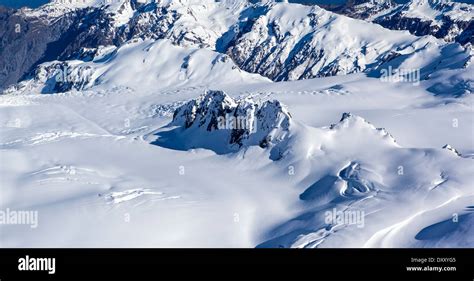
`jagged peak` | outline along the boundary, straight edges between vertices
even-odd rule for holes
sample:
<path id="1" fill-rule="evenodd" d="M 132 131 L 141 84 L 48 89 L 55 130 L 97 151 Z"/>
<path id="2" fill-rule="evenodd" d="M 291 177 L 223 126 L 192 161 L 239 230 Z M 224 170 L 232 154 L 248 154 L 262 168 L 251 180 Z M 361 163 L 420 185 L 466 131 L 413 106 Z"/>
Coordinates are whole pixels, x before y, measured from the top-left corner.
<path id="1" fill-rule="evenodd" d="M 340 120 L 337 124 L 332 124 L 329 129 L 339 129 L 346 128 L 357 125 L 358 124 L 376 129 L 375 127 L 363 118 L 359 116 L 353 114 L 349 112 L 344 112 Z"/>
<path id="2" fill-rule="evenodd" d="M 282 114 L 289 119 L 291 115 L 283 104 L 277 100 L 266 101 L 262 103 L 255 102 L 251 97 L 247 97 L 236 100 L 231 97 L 223 91 L 219 90 L 207 90 L 205 93 L 196 98 L 189 101 L 174 112 L 172 125 L 184 126 L 187 128 L 196 125 L 200 127 L 207 123 L 203 121 L 204 119 L 220 117 L 219 114 L 223 115 L 231 113 L 236 117 L 247 115 L 257 115 L 257 117 L 268 117 L 272 114 L 277 115 L 281 113 Z M 218 128 L 212 125 L 209 129 L 210 131 Z"/>
<path id="3" fill-rule="evenodd" d="M 420 6 L 429 5 L 433 7 L 433 6 L 444 5 L 452 3 L 452 1 L 448 0 L 411 0 L 406 4 L 409 6 Z"/>
<path id="4" fill-rule="evenodd" d="M 395 5 L 395 2 L 391 0 L 349 0 L 351 1 L 347 1 L 346 6 L 350 7 L 364 4 L 381 5 Z"/>
<path id="5" fill-rule="evenodd" d="M 186 150 L 192 147 L 198 147 L 210 149 L 220 154 L 236 151 L 245 146 L 259 146 L 263 148 L 272 147 L 281 142 L 288 136 L 291 124 L 291 115 L 281 102 L 274 100 L 259 103 L 248 97 L 235 100 L 224 92 L 219 90 L 207 90 L 203 95 L 189 101 L 175 110 L 172 122 L 168 125 L 174 128 L 177 138 L 185 138 L 184 142 L 188 143 L 188 146 L 174 148 Z M 159 145 L 170 145 L 161 143 L 159 138 L 155 143 Z"/>
<path id="6" fill-rule="evenodd" d="M 458 156 L 462 156 L 460 152 L 458 152 L 455 148 L 454 149 L 451 145 L 447 144 L 442 147 L 442 148 L 451 152 L 452 153 L 453 153 Z"/>
<path id="7" fill-rule="evenodd" d="M 419 18 L 425 20 L 429 20 L 438 21 L 441 15 L 456 20 L 468 21 L 473 19 L 474 6 L 470 4 L 455 2 L 447 0 L 412 0 L 401 6 L 402 13 L 408 17 Z"/>
<path id="8" fill-rule="evenodd" d="M 207 123 L 209 131 L 216 129 L 217 124 L 210 124 L 212 118 L 216 117 L 215 115 L 223 114 L 223 115 L 233 109 L 237 106 L 236 102 L 229 96 L 225 92 L 216 90 L 208 90 L 196 99 L 191 100 L 176 110 L 173 116 L 173 125 L 184 126 L 186 129 L 196 125 L 200 127 Z"/>
<path id="9" fill-rule="evenodd" d="M 391 142 L 396 143 L 395 138 L 388 132 L 387 132 L 385 128 L 378 128 L 363 118 L 348 112 L 344 112 L 340 120 L 337 124 L 332 124 L 330 127 L 331 130 L 337 130 L 342 131 L 350 129 L 367 129 L 372 130 L 383 137 L 388 138 Z"/>

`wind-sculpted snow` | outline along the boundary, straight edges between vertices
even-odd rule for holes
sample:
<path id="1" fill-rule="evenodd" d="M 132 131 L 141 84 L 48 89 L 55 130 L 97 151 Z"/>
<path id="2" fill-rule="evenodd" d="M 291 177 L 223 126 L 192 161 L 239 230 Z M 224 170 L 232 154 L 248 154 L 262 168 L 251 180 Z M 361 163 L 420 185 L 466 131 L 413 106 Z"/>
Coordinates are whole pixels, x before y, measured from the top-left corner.
<path id="1" fill-rule="evenodd" d="M 290 132 L 291 116 L 285 107 L 278 101 L 267 101 L 260 104 L 249 98 L 236 101 L 223 92 L 210 90 L 196 99 L 192 100 L 178 108 L 174 113 L 173 120 L 166 128 L 174 128 L 157 133 L 158 137 L 154 144 L 176 149 L 207 148 L 220 154 L 234 152 L 244 147 L 257 146 L 264 148 L 272 148 L 287 138 Z"/>
<path id="2" fill-rule="evenodd" d="M 472 247 L 472 212 L 473 152 L 470 125 L 472 121 L 472 95 L 465 95 L 455 99 L 431 95 L 425 90 L 423 82 L 418 86 L 407 83 L 388 83 L 359 74 L 346 76 L 277 83 L 251 83 L 247 80 L 230 85 L 219 79 L 212 80 L 213 88 L 227 91 L 209 91 L 204 95 L 206 87 L 179 87 L 175 89 L 161 89 L 157 79 L 155 91 L 116 87 L 96 88 L 53 95 L 19 94 L 1 95 L 0 148 L 1 159 L 9 165 L 0 165 L 2 179 L 0 208 L 39 210 L 39 227 L 33 231 L 23 231 L 20 226 L 1 225 L 3 246 L 83 247 L 205 247 L 453 247 Z M 152 53 L 157 44 L 140 43 L 134 47 L 103 52 L 100 56 L 107 61 L 115 55 Z M 248 127 L 235 127 L 234 117 L 245 116 L 250 111 Z M 143 57 L 138 55 L 124 67 L 143 66 Z M 59 227 L 64 227 L 65 232 L 53 232 Z M 231 117 L 218 123 L 220 117 Z M 162 72 L 173 67 L 160 67 Z M 119 65 L 114 65 L 113 70 L 119 71 Z"/>
<path id="3" fill-rule="evenodd" d="M 244 146 L 248 149 L 275 132 L 284 137 L 270 139 L 269 146 L 259 146 L 265 151 L 269 147 L 270 160 L 276 160 L 273 165 L 283 170 L 287 167 L 300 171 L 295 177 L 299 185 L 307 185 L 298 198 L 303 209 L 297 216 L 263 234 L 266 240 L 258 247 L 336 247 L 341 244 L 359 247 L 392 247 L 402 240 L 404 247 L 436 245 L 442 247 L 462 247 L 466 242 L 445 238 L 462 236 L 465 231 L 472 230 L 472 226 L 466 218 L 471 215 L 464 207 L 471 199 L 472 159 L 464 158 L 450 146 L 436 149 L 404 148 L 397 143 L 392 135 L 382 128 L 377 128 L 363 118 L 349 113 L 344 113 L 340 121 L 327 127 L 314 128 L 291 119 L 289 114 L 280 109 L 277 114 L 260 114 L 269 105 L 278 105 L 278 102 L 266 102 L 261 107 L 248 100 L 237 101 L 220 91 L 210 91 L 196 100 L 192 100 L 176 110 L 171 123 L 157 133 L 158 139 L 153 143 L 164 147 L 181 150 L 200 148 L 209 149 L 219 154 L 236 153 Z M 219 130 L 219 116 L 237 117 L 246 109 L 256 113 L 249 120 L 257 120 L 255 124 L 271 123 L 271 126 L 256 126 L 259 138 L 253 138 L 251 126 L 248 130 Z M 405 230 L 404 224 L 415 220 L 417 225 Z M 462 217 L 459 221 L 448 219 L 453 213 Z M 273 128 L 270 132 L 260 127 Z M 392 211 L 399 208 L 403 203 L 403 210 Z M 428 229 L 435 229 L 433 236 Z M 260 121 L 259 116 L 268 116 Z"/>
<path id="4" fill-rule="evenodd" d="M 473 199 L 469 181 L 473 180 L 470 170 L 473 164 L 471 159 L 463 159 L 454 153 L 447 153 L 440 149 L 410 149 L 399 146 L 385 130 L 377 129 L 360 117 L 348 114 L 344 114 L 340 122 L 331 126 L 327 129 L 313 129 L 309 131 L 294 133 L 287 149 L 292 151 L 281 161 L 296 167 L 307 165 L 313 167 L 312 163 L 321 163 L 318 168 L 321 172 L 316 173 L 310 170 L 298 177 L 300 183 L 308 186 L 299 196 L 305 209 L 293 218 L 271 230 L 265 236 L 268 240 L 258 247 L 338 247 L 342 242 L 360 246 L 375 247 L 392 247 L 402 240 L 404 247 L 418 246 L 462 247 L 469 243 L 465 239 L 457 240 L 453 237 L 462 237 L 468 231 L 472 231 L 472 225 L 467 218 L 472 218 L 472 211 L 464 207 Z M 319 146 L 320 153 L 311 153 L 311 158 L 305 157 L 304 148 Z M 464 178 L 460 183 L 453 179 Z M 463 218 L 457 221 L 457 215 Z M 402 209 L 398 203 L 404 204 Z M 304 136 L 311 133 L 311 137 Z"/>
<path id="5" fill-rule="evenodd" d="M 379 65 L 368 72 L 368 75 L 377 77 L 387 82 L 407 82 L 416 85 L 423 84 L 431 92 L 437 95 L 456 97 L 462 96 L 473 92 L 473 83 L 472 74 L 474 70 L 472 65 L 473 55 L 471 47 L 464 48 L 458 44 L 453 43 L 440 46 L 432 41 L 427 37 L 423 37 L 414 44 L 407 46 L 404 50 L 391 52 L 384 62 Z M 417 49 L 412 53 L 408 50 Z"/>

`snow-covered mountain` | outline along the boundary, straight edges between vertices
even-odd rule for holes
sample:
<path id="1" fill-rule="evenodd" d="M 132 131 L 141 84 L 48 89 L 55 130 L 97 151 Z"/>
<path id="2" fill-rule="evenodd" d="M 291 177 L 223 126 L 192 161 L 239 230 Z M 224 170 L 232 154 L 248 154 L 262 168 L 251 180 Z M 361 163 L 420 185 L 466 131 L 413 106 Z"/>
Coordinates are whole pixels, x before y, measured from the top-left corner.
<path id="1" fill-rule="evenodd" d="M 471 44 L 460 45 L 459 36 L 443 38 L 384 27 L 374 22 L 391 13 L 394 19 L 432 17 L 438 24 L 448 18 L 464 23 L 465 5 L 419 1 L 397 6 L 389 1 L 351 1 L 344 13 L 352 11 L 351 18 L 316 7 L 276 1 L 186 0 L 89 0 L 67 5 L 58 0 L 37 9 L 0 10 L 0 88 L 5 88 L 0 97 L 0 209 L 38 211 L 38 227 L 0 224 L 0 247 L 473 247 L 474 213 L 474 171 L 473 56 Z M 458 34 L 469 34 L 468 26 Z"/>
<path id="2" fill-rule="evenodd" d="M 272 147 L 282 142 L 288 137 L 291 121 L 291 115 L 285 107 L 279 101 L 266 101 L 260 104 L 248 97 L 237 102 L 222 91 L 208 91 L 206 94 L 181 106 L 174 112 L 173 120 L 168 126 L 177 128 L 158 133 L 159 137 L 155 144 L 177 149 L 187 150 L 193 148 L 204 148 L 212 150 L 220 154 L 237 151 L 243 147 L 258 146 L 263 148 Z M 275 158 L 280 157 L 277 149 L 271 155 Z"/>
<path id="3" fill-rule="evenodd" d="M 473 243 L 472 239 L 463 236 L 472 228 L 472 211 L 469 206 L 474 198 L 470 186 L 472 179 L 472 159 L 467 159 L 449 145 L 435 149 L 423 149 L 405 148 L 399 145 L 393 136 L 383 128 L 377 128 L 363 118 L 349 113 L 343 113 L 339 122 L 322 128 L 315 128 L 292 119 L 290 114 L 276 101 L 267 101 L 259 107 L 249 98 L 237 102 L 221 91 L 210 91 L 176 109 L 171 123 L 158 133 L 158 141 L 153 143 L 172 149 L 184 150 L 203 148 L 212 150 L 219 154 L 230 154 L 241 150 L 246 151 L 259 144 L 278 169 L 284 170 L 288 167 L 298 170 L 295 181 L 306 187 L 294 201 L 301 205 L 303 212 L 270 230 L 264 236 L 266 240 L 258 247 L 338 247 L 341 243 L 367 247 L 396 247 L 402 241 L 403 247 L 456 247 Z M 244 117 L 257 127 L 239 129 L 224 126 L 219 128 L 219 116 Z M 343 214 L 371 213 L 369 221 L 348 222 L 343 219 L 331 221 L 327 219 L 328 211 L 337 210 Z M 440 223 L 450 225 L 450 210 L 459 210 L 458 216 L 462 217 L 464 229 L 436 226 Z M 434 224 L 419 231 L 416 225 Z M 461 179 L 462 182 L 452 182 L 452 178 Z M 397 204 L 403 201 L 403 211 Z M 447 201 L 445 196 L 454 198 Z M 461 238 L 455 243 L 454 237 Z M 169 126 L 175 129 L 170 133 Z M 372 229 L 367 232 L 360 229 Z M 247 108 L 252 113 L 246 114 Z"/>
<path id="4" fill-rule="evenodd" d="M 388 10 L 394 9 L 397 5 L 394 1 L 390 0 L 352 0 L 348 1 L 343 5 L 331 7 L 332 6 L 326 7 L 334 12 L 358 19 L 363 19 L 368 21 L 372 20 L 381 14 L 386 14 Z"/>
<path id="5" fill-rule="evenodd" d="M 104 65 L 111 67 L 125 60 L 123 55 L 104 57 L 103 53 L 117 49 L 119 54 L 131 49 L 131 42 L 164 40 L 182 48 L 199 48 L 223 54 L 212 60 L 212 66 L 217 61 L 231 59 L 235 64 L 232 69 L 238 68 L 251 73 L 256 73 L 275 81 L 304 79 L 361 72 L 381 71 L 380 67 L 388 65 L 392 68 L 423 69 L 425 79 L 434 72 L 440 70 L 439 62 L 449 57 L 452 65 L 456 64 L 461 68 L 466 67 L 471 55 L 469 49 L 462 50 L 430 37 L 418 37 L 399 31 L 389 31 L 377 25 L 337 15 L 315 6 L 311 7 L 270 1 L 254 4 L 234 0 L 195 2 L 165 1 L 142 3 L 131 0 L 121 0 L 113 5 L 82 8 L 82 6 L 51 12 L 53 19 L 67 21 L 68 30 L 55 41 L 31 50 L 34 58 L 40 56 L 35 49 L 44 50 L 43 58 L 35 62 L 25 55 L 8 68 L 22 67 L 14 71 L 7 71 L 5 83 L 19 76 L 26 66 L 33 65 L 24 82 L 6 91 L 9 92 L 25 89 L 25 84 L 33 84 L 43 92 L 58 92 L 95 86 L 107 80 Z M 37 10 L 23 10 L 19 12 L 28 17 L 48 18 L 48 12 L 59 4 L 51 3 Z M 75 78 L 71 81 L 54 83 L 57 76 L 57 67 L 70 72 L 73 76 L 82 75 L 80 80 Z M 140 81 L 140 87 L 149 89 L 156 80 Z M 188 56 L 184 54 L 176 64 L 187 65 Z M 181 69 L 178 76 L 184 79 L 189 71 Z M 13 52 L 13 47 L 6 43 L 5 53 Z M 143 63 L 150 65 L 150 60 L 142 56 Z M 114 78 L 128 75 L 115 73 Z M 149 69 L 136 66 L 136 71 Z M 396 64 L 389 62 L 397 57 Z"/>
<path id="6" fill-rule="evenodd" d="M 405 4 L 396 4 L 391 1 L 375 1 L 363 0 L 361 1 L 349 1 L 346 5 L 330 9 L 334 12 L 380 24 L 386 28 L 394 30 L 408 30 L 410 33 L 418 36 L 429 35 L 442 39 L 448 42 L 457 42 L 463 45 L 474 43 L 473 39 L 474 21 L 473 23 L 474 7 L 472 4 L 454 2 L 447 0 L 412 0 Z"/>
<path id="7" fill-rule="evenodd" d="M 122 0 L 94 1 L 66 3 L 55 1 L 33 10 L 24 8 L 16 12 L 5 11 L 7 19 L 2 22 L 5 26 L 0 57 L 5 60 L 0 64 L 4 69 L 0 78 L 0 88 L 24 78 L 25 73 L 34 72 L 37 65 L 41 63 L 56 60 L 84 59 L 84 51 L 95 53 L 100 46 L 113 46 L 118 47 L 133 39 L 152 40 L 167 39 L 176 45 L 187 47 L 194 46 L 215 49 L 216 41 L 230 26 L 236 22 L 240 11 L 248 4 L 244 1 L 233 0 L 219 1 L 208 0 L 204 1 L 152 1 L 146 2 L 134 0 Z M 14 57 L 13 63 L 7 63 L 11 61 L 10 57 Z"/>
<path id="8" fill-rule="evenodd" d="M 173 44 L 168 40 L 144 40 L 138 39 L 129 41 L 118 48 L 114 46 L 100 47 L 90 52 L 84 52 L 84 57 L 88 57 L 85 61 L 77 59 L 73 60 L 47 62 L 38 66 L 30 79 L 25 80 L 8 88 L 5 92 L 9 93 L 16 92 L 56 93 L 72 90 L 82 90 L 92 88 L 105 88 L 119 86 L 131 88 L 142 91 L 154 91 L 171 87 L 175 88 L 193 85 L 197 86 L 210 84 L 223 80 L 227 83 L 238 83 L 243 81 L 252 82 L 250 81 L 260 82 L 269 80 L 258 75 L 246 73 L 238 68 L 228 56 L 205 48 L 189 47 L 181 47 Z"/>
<path id="9" fill-rule="evenodd" d="M 420 1 L 412 1 L 374 20 L 374 22 L 378 23 L 385 27 L 392 29 L 399 29 L 408 30 L 413 34 L 420 36 L 429 34 L 442 39 L 448 42 L 456 41 L 463 45 L 469 43 L 474 44 L 473 34 L 474 26 L 474 6 L 470 4 L 460 3 L 444 0 L 424 0 Z"/>
<path id="10" fill-rule="evenodd" d="M 452 247 L 472 243 L 472 239 L 464 239 L 465 232 L 472 228 L 471 220 L 472 212 L 469 206 L 473 199 L 469 183 L 472 179 L 472 159 L 464 159 L 460 153 L 448 145 L 438 149 L 420 149 L 404 148 L 397 143 L 394 137 L 383 128 L 377 128 L 359 116 L 344 112 L 339 122 L 323 128 L 314 128 L 293 120 L 278 102 L 266 102 L 259 108 L 252 100 L 246 99 L 238 103 L 221 91 L 210 91 L 196 100 L 192 100 L 176 110 L 170 125 L 179 127 L 174 134 L 158 134 L 165 144 L 187 144 L 186 150 L 192 148 L 204 148 L 227 154 L 240 150 L 247 150 L 266 139 L 272 145 L 260 145 L 281 170 L 287 167 L 304 171 L 298 173 L 296 181 L 309 186 L 298 197 L 303 208 L 303 212 L 270 230 L 265 236 L 267 240 L 258 247 L 336 247 L 342 243 L 367 247 L 396 247 L 401 240 L 406 247 L 447 246 Z M 327 221 L 328 210 L 340 210 L 342 214 L 362 212 L 372 214 L 367 226 L 342 220 Z M 219 126 L 219 117 L 231 115 L 236 118 L 243 116 L 258 127 L 238 130 Z M 438 221 L 449 225 L 449 210 L 457 209 L 464 210 L 457 214 L 463 218 L 465 228 L 456 230 L 436 226 Z M 418 232 L 413 227 L 430 221 L 435 224 Z M 448 242 L 440 237 L 462 237 L 459 242 Z M 404 201 L 403 211 L 391 203 Z M 464 179 L 462 184 L 448 181 L 453 178 Z M 444 196 L 460 196 L 446 203 Z M 359 231 L 362 227 L 372 229 L 372 234 Z M 256 139 L 250 132 L 260 132 Z M 177 146 L 167 146 L 174 149 L 184 149 Z M 252 114 L 244 115 L 248 108 Z M 449 192 L 451 184 L 457 186 Z M 400 220 L 404 223 L 392 224 Z"/>
<path id="11" fill-rule="evenodd" d="M 466 179 L 471 177 L 470 168 L 454 171 L 447 167 L 451 165 L 470 165 L 472 159 L 465 159 L 453 153 L 441 150 L 411 149 L 400 147 L 393 137 L 383 129 L 377 128 L 359 116 L 344 113 L 340 121 L 328 128 L 318 129 L 308 128 L 303 131 L 295 132 L 287 145 L 288 152 L 282 160 L 291 165 L 315 167 L 309 163 L 319 163 L 329 169 L 313 177 L 311 169 L 307 170 L 307 178 L 302 180 L 308 187 L 298 196 L 306 207 L 305 211 L 272 229 L 268 234 L 268 239 L 258 247 L 294 247 L 298 248 L 337 247 L 343 241 L 366 247 L 393 247 L 402 241 L 405 247 L 447 246 L 452 247 L 469 244 L 472 239 L 463 237 L 470 226 L 468 221 L 465 229 L 450 230 L 435 224 L 419 232 L 412 227 L 432 221 L 443 222 L 449 226 L 451 218 L 445 211 L 455 208 L 464 209 L 458 215 L 469 221 L 472 213 L 468 206 L 473 199 L 467 182 L 458 191 L 443 189 L 451 184 L 448 178 L 458 177 Z M 444 201 L 442 193 L 449 197 L 457 193 L 461 196 L 449 202 Z M 362 213 L 371 220 L 367 221 L 354 219 Z M 459 244 L 446 241 L 460 236 Z M 361 228 L 376 230 L 368 236 Z M 391 204 L 403 200 L 403 208 Z M 347 220 L 347 216 L 351 216 L 354 220 Z M 443 241 L 440 237 L 451 237 Z M 429 158 L 433 161 L 427 162 L 423 160 Z M 334 161 L 330 165 L 326 161 Z"/>
<path id="12" fill-rule="evenodd" d="M 449 48 L 444 43 L 429 37 L 416 37 L 403 32 L 392 32 L 373 24 L 336 15 L 328 12 L 316 6 L 311 7 L 281 3 L 266 5 L 264 10 L 257 10 L 257 16 L 252 16 L 246 24 L 239 23 L 239 27 L 233 33 L 234 38 L 227 52 L 241 68 L 249 72 L 258 73 L 277 81 L 284 80 L 294 80 L 345 74 L 372 70 L 395 57 L 404 60 L 406 69 L 415 69 L 431 63 L 441 58 L 436 54 L 447 53 L 442 49 Z M 462 61 L 468 60 L 470 56 L 467 52 Z M 409 61 L 418 63 L 410 65 Z"/>

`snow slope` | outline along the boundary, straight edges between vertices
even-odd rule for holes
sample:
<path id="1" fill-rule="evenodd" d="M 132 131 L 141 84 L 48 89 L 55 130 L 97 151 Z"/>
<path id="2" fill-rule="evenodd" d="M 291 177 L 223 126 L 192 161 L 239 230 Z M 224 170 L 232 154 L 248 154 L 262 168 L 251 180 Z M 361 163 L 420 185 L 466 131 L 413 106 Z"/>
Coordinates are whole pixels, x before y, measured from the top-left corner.
<path id="1" fill-rule="evenodd" d="M 465 3 L 455 3 L 450 1 L 444 0 L 440 1 L 424 0 L 422 1 L 412 1 L 407 4 L 407 6 L 402 9 L 402 14 L 407 17 L 413 17 L 436 22 L 436 21 L 444 16 L 448 17 L 452 20 L 469 21 L 473 19 L 473 6 Z"/>
<path id="2" fill-rule="evenodd" d="M 138 91 L 155 91 L 159 89 L 209 85 L 218 81 L 225 81 L 225 83 L 238 83 L 244 81 L 266 81 L 268 80 L 256 74 L 250 74 L 240 70 L 227 55 L 204 49 L 193 47 L 181 47 L 174 45 L 168 40 L 138 40 L 130 41 L 119 48 L 111 47 L 103 48 L 89 61 L 74 60 L 62 62 L 58 61 L 48 62 L 41 65 L 36 70 L 33 78 L 22 82 L 7 89 L 6 93 L 17 92 L 55 93 L 68 91 L 72 89 L 81 90 L 97 86 L 95 88 L 128 87 Z"/>
<path id="3" fill-rule="evenodd" d="M 0 96 L 2 122 L 1 133 L 1 169 L 2 193 L 0 208 L 38 210 L 39 228 L 20 225 L 1 225 L 1 246 L 6 247 L 125 247 L 279 247 L 458 247 L 473 246 L 468 234 L 472 229 L 471 219 L 474 142 L 471 95 L 458 98 L 432 96 L 422 85 L 415 86 L 410 83 L 390 83 L 358 74 L 346 76 L 274 83 L 213 84 L 213 89 L 224 89 L 232 99 L 259 102 L 282 100 L 292 117 L 287 138 L 270 146 L 248 145 L 224 154 L 198 147 L 185 150 L 156 145 L 157 136 L 173 121 L 173 113 L 189 101 L 205 93 L 205 86 L 147 92 L 120 87 L 98 91 L 76 91 L 52 95 L 22 94 Z M 324 213 L 335 208 L 339 210 L 365 210 L 364 227 L 325 224 Z M 441 147 L 448 143 L 460 152 L 461 156 Z M 197 131 L 188 138 L 210 139 Z M 455 225 L 450 219 L 455 212 L 461 218 Z M 386 128 L 379 131 L 365 120 Z M 354 112 L 337 123 L 343 113 Z M 282 157 L 272 157 L 272 152 L 277 150 Z M 219 145 L 219 138 L 211 143 Z M 403 175 L 398 174 L 403 165 Z"/>

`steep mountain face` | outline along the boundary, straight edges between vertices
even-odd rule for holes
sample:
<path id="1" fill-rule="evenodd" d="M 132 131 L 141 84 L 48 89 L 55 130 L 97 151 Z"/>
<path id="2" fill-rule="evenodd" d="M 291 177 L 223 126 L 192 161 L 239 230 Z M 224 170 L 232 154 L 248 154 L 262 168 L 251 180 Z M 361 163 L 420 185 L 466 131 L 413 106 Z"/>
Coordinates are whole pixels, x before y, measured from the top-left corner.
<path id="1" fill-rule="evenodd" d="M 121 0 L 109 5 L 103 5 L 101 1 L 78 3 L 82 5 L 72 6 L 58 2 L 53 2 L 35 10 L 23 9 L 17 11 L 9 10 L 0 11 L 4 20 L 0 24 L 4 25 L 0 50 L 2 60 L 0 64 L 3 69 L 0 74 L 0 88 L 5 87 L 20 80 L 26 73 L 35 72 L 34 68 L 40 63 L 55 60 L 80 59 L 84 60 L 89 56 L 83 52 L 97 52 L 100 46 L 120 46 L 132 39 L 168 39 L 174 44 L 182 46 L 195 46 L 214 49 L 217 40 L 227 29 L 229 25 L 234 24 L 240 11 L 248 4 L 244 1 L 231 0 L 220 2 L 210 0 L 181 2 L 173 1 L 146 2 L 134 0 Z M 18 30 L 16 23 L 21 24 Z M 9 63 L 11 56 L 13 63 Z"/>
<path id="2" fill-rule="evenodd" d="M 296 80 L 353 73 L 371 70 L 395 58 L 407 61 L 430 61 L 429 57 L 421 54 L 432 48 L 441 50 L 444 44 L 433 38 L 419 38 L 403 32 L 389 32 L 385 29 L 373 24 L 336 15 L 328 12 L 316 6 L 311 7 L 281 3 L 273 3 L 255 10 L 253 16 L 249 17 L 247 21 L 234 27 L 232 40 L 227 52 L 240 67 L 248 72 L 257 73 L 270 78 L 275 81 L 288 80 Z M 421 67 L 418 62 L 409 69 L 413 69 Z M 431 54 L 432 59 L 438 56 L 436 51 Z"/>
<path id="3" fill-rule="evenodd" d="M 3 32 L 0 51 L 1 57 L 0 66 L 6 69 L 0 73 L 0 88 L 4 88 L 9 85 L 28 77 L 35 69 L 41 63 L 57 60 L 64 60 L 74 58 L 79 58 L 84 49 L 96 50 L 98 46 L 119 45 L 125 42 L 114 30 L 115 18 L 122 10 L 118 8 L 115 12 L 111 6 L 104 6 L 91 1 L 85 2 L 80 1 L 74 4 L 62 3 L 58 1 L 54 1 L 36 9 L 23 8 L 17 11 L 9 10 L 0 24 L 4 25 L 0 32 Z M 135 0 L 128 1 L 124 3 L 134 3 Z"/>
<path id="4" fill-rule="evenodd" d="M 438 38 L 441 38 L 448 42 L 456 41 L 463 45 L 469 43 L 474 44 L 474 39 L 472 33 L 474 28 L 473 21 L 474 10 L 473 6 L 469 4 L 457 3 L 445 0 L 441 1 L 437 0 L 424 0 L 420 1 L 412 1 L 398 8 L 393 11 L 374 20 L 374 22 L 378 23 L 387 28 L 407 30 L 418 36 L 427 35 L 432 35 Z"/>
<path id="5" fill-rule="evenodd" d="M 77 21 L 93 10 L 88 8 L 82 11 L 68 12 L 58 17 L 53 17 L 47 14 L 43 14 L 32 16 L 25 15 L 25 10 L 16 11 L 9 9 L 0 8 L 0 89 L 11 84 L 18 82 L 27 72 L 40 63 L 58 58 L 62 51 L 62 46 L 71 44 L 67 35 L 72 26 L 79 24 Z"/>
<path id="6" fill-rule="evenodd" d="M 279 101 L 267 101 L 260 104 L 249 98 L 234 100 L 222 91 L 214 91 L 210 90 L 196 99 L 190 101 L 180 107 L 174 112 L 173 119 L 169 127 L 178 126 L 172 131 L 158 132 L 159 139 L 154 143 L 162 146 L 186 150 L 192 148 L 205 148 L 210 149 L 220 154 L 239 150 L 243 147 L 258 146 L 265 148 L 271 148 L 285 140 L 290 132 L 291 116 L 287 109 Z M 282 156 L 275 154 L 271 156 L 277 159 Z M 167 142 L 173 134 L 172 142 Z M 177 145 L 177 140 L 182 146 Z"/>
<path id="7" fill-rule="evenodd" d="M 473 17 L 474 9 L 471 4 L 453 2 L 446 0 L 414 0 L 405 4 L 397 5 L 390 1 L 373 1 L 363 0 L 361 1 L 349 1 L 348 5 L 334 8 L 328 7 L 329 10 L 351 17 L 365 20 L 377 23 L 389 29 L 396 30 L 407 30 L 412 34 L 419 36 L 427 35 L 431 35 L 449 42 L 457 42 L 463 45 L 469 43 L 474 44 L 472 33 L 474 29 Z"/>
<path id="8" fill-rule="evenodd" d="M 350 0 L 352 1 L 347 1 L 347 3 L 343 5 L 333 7 L 329 6 L 325 8 L 334 12 L 358 19 L 369 20 L 375 18 L 379 15 L 383 13 L 387 13 L 387 11 L 396 7 L 397 5 L 394 1 L 390 0 Z"/>

